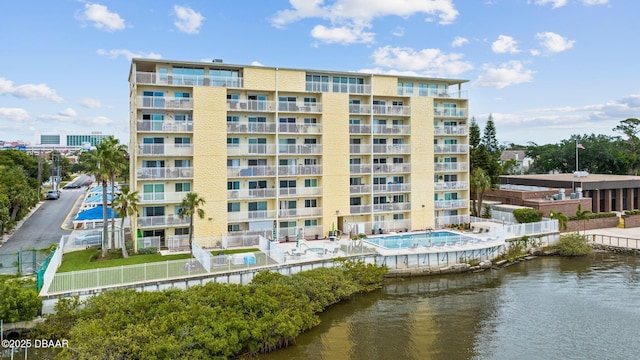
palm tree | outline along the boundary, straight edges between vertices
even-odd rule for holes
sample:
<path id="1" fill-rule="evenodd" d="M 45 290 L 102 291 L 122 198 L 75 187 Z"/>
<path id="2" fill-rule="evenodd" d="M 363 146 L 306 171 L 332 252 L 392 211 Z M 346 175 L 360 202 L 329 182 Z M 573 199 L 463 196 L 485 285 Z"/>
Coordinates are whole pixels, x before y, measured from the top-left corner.
<path id="1" fill-rule="evenodd" d="M 128 165 L 127 160 L 126 162 L 127 149 L 126 145 L 120 144 L 118 139 L 111 136 L 102 141 L 107 149 L 108 157 L 105 162 L 107 166 L 108 176 L 111 189 L 111 196 L 112 202 L 115 198 L 115 182 L 116 178 L 126 172 Z M 115 250 L 115 222 L 114 213 L 112 210 L 111 223 L 111 248 Z"/>
<path id="2" fill-rule="evenodd" d="M 550 212 L 549 214 L 552 219 L 554 219 L 558 221 L 559 229 L 562 230 L 567 230 L 568 226 L 568 222 L 569 220 L 568 216 L 561 212 L 557 212 L 551 211 Z"/>
<path id="3" fill-rule="evenodd" d="M 471 175 L 471 181 L 470 183 L 471 191 L 474 196 L 473 202 L 472 211 L 475 216 L 481 216 L 482 212 L 482 206 L 483 198 L 485 191 L 491 188 L 491 179 L 489 175 L 481 168 L 476 168 Z"/>
<path id="4" fill-rule="evenodd" d="M 102 258 L 106 257 L 108 249 L 106 241 L 108 240 L 108 212 L 107 189 L 107 182 L 109 178 L 109 149 L 106 142 L 101 142 L 95 149 L 88 152 L 84 159 L 84 163 L 83 166 L 86 172 L 94 176 L 96 180 L 96 182 L 102 185 L 103 224 L 102 247 Z"/>
<path id="5" fill-rule="evenodd" d="M 133 214 L 137 211 L 138 195 L 137 191 L 133 192 L 129 192 L 129 188 L 125 187 L 116 197 L 113 201 L 112 205 L 115 211 L 121 219 L 121 230 L 125 229 L 123 228 L 124 224 L 125 218 Z M 121 244 L 122 254 L 125 258 L 129 257 L 126 247 L 124 239 L 124 230 L 122 233 L 122 242 Z"/>
<path id="6" fill-rule="evenodd" d="M 581 203 L 579 203 L 578 206 L 576 213 L 576 217 L 575 215 L 576 220 L 582 220 L 583 222 L 583 232 L 586 231 L 586 225 L 585 221 L 589 221 L 590 217 L 589 215 L 592 213 L 590 210 L 582 210 Z M 579 235 L 579 225 L 577 228 L 577 232 Z"/>
<path id="7" fill-rule="evenodd" d="M 195 214 L 201 219 L 203 219 L 205 214 L 204 210 L 201 208 L 206 202 L 200 195 L 194 192 L 188 192 L 185 196 L 180 205 L 180 209 L 178 214 L 181 219 L 188 216 L 189 218 L 189 248 L 192 253 L 193 229 L 193 218 Z"/>

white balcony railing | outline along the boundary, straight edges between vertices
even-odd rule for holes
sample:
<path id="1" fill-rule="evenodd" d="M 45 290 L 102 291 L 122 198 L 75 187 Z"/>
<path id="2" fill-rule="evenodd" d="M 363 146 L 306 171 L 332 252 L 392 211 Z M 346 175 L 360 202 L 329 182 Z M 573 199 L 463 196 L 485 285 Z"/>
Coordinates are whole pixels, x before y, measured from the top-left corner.
<path id="1" fill-rule="evenodd" d="M 406 192 L 411 191 L 411 185 L 407 183 L 401 183 L 399 184 L 374 184 L 373 187 L 373 192 L 376 193 L 381 193 L 402 192 Z"/>
<path id="2" fill-rule="evenodd" d="M 467 117 L 467 109 L 465 108 L 452 108 L 438 107 L 434 107 L 434 115 L 437 117 Z"/>
<path id="3" fill-rule="evenodd" d="M 180 203 L 184 199 L 188 192 L 159 192 L 155 193 L 144 193 L 138 194 L 138 198 L 139 204 L 157 204 L 176 203 Z"/>
<path id="4" fill-rule="evenodd" d="M 435 208 L 436 209 L 449 209 L 458 208 L 466 208 L 468 207 L 467 202 L 468 204 L 467 200 L 438 200 L 434 202 Z"/>
<path id="5" fill-rule="evenodd" d="M 232 111 L 260 112 L 275 112 L 275 101 L 259 100 L 249 100 L 231 99 L 227 99 L 227 110 Z"/>
<path id="6" fill-rule="evenodd" d="M 360 214 L 364 214 L 371 213 L 372 207 L 372 205 L 368 204 L 364 205 L 354 205 L 350 206 L 350 213 L 351 215 Z"/>
<path id="7" fill-rule="evenodd" d="M 283 209 L 278 210 L 279 219 L 280 218 L 305 217 L 322 216 L 322 208 L 316 207 L 312 207 L 306 208 Z"/>
<path id="8" fill-rule="evenodd" d="M 373 130 L 373 134 L 384 134 L 403 135 L 407 135 L 411 133 L 411 127 L 407 125 L 375 125 L 374 123 Z"/>
<path id="9" fill-rule="evenodd" d="M 366 194 L 371 193 L 372 186 L 370 185 L 351 185 L 350 188 L 350 194 Z"/>
<path id="10" fill-rule="evenodd" d="M 271 198 L 275 197 L 276 193 L 275 189 L 271 188 L 264 188 L 260 189 L 249 189 L 227 190 L 227 199 L 245 199 L 266 198 Z"/>
<path id="11" fill-rule="evenodd" d="M 276 210 L 260 210 L 256 211 L 252 211 L 230 212 L 227 213 L 227 220 L 230 222 L 244 222 L 256 220 L 265 220 L 269 219 L 270 220 L 275 219 L 276 214 Z"/>
<path id="12" fill-rule="evenodd" d="M 141 180 L 172 179 L 188 179 L 193 178 L 193 167 L 170 167 L 148 168 L 136 168 L 136 174 L 137 180 Z"/>
<path id="13" fill-rule="evenodd" d="M 411 164 L 407 163 L 399 163 L 393 164 L 373 164 L 373 173 L 406 173 L 411 171 Z"/>
<path id="14" fill-rule="evenodd" d="M 278 131 L 281 133 L 307 134 L 321 134 L 322 130 L 322 126 L 320 124 L 288 123 L 279 123 L 278 126 Z"/>
<path id="15" fill-rule="evenodd" d="M 369 154 L 371 151 L 371 145 L 369 144 L 351 144 L 350 146 L 349 144 L 350 152 L 350 153 L 355 154 Z"/>
<path id="16" fill-rule="evenodd" d="M 350 125 L 349 126 L 349 130 L 350 134 L 370 134 L 371 132 L 371 127 L 370 125 L 352 124 Z"/>
<path id="17" fill-rule="evenodd" d="M 172 156 L 193 156 L 193 148 L 191 144 L 138 144 L 138 156 L 155 156 L 159 155 Z"/>
<path id="18" fill-rule="evenodd" d="M 468 189 L 468 182 L 464 181 L 454 182 L 452 181 L 448 182 L 440 181 L 435 183 L 435 187 L 433 188 L 437 191 L 456 190 L 464 190 Z"/>
<path id="19" fill-rule="evenodd" d="M 141 120 L 137 120 L 137 131 L 142 132 L 193 132 L 193 122 L 173 122 L 161 121 Z"/>
<path id="20" fill-rule="evenodd" d="M 280 196 L 288 197 L 291 196 L 318 196 L 322 194 L 322 187 L 288 187 L 286 188 L 279 188 L 278 192 Z"/>
<path id="21" fill-rule="evenodd" d="M 403 96 L 420 96 L 429 97 L 448 98 L 463 99 L 467 99 L 467 95 L 468 91 L 452 91 L 440 89 L 424 88 L 420 88 L 416 87 L 408 88 L 398 88 L 398 95 Z"/>
<path id="22" fill-rule="evenodd" d="M 456 172 L 467 171 L 468 169 L 468 163 L 464 162 L 440 162 L 434 164 L 434 171 L 441 172 Z"/>
<path id="23" fill-rule="evenodd" d="M 227 155 L 231 155 L 240 156 L 252 154 L 275 155 L 276 151 L 276 144 L 235 144 L 233 145 L 227 145 Z"/>
<path id="24" fill-rule="evenodd" d="M 230 133 L 275 133 L 276 129 L 276 123 L 246 122 L 227 122 L 227 132 Z"/>
<path id="25" fill-rule="evenodd" d="M 374 154 L 410 154 L 411 149 L 409 144 L 373 144 L 372 149 Z"/>
<path id="26" fill-rule="evenodd" d="M 411 207 L 409 202 L 402 202 L 398 203 L 393 203 L 377 204 L 373 205 L 373 211 L 376 212 L 391 212 L 404 211 L 408 211 L 412 208 Z"/>
<path id="27" fill-rule="evenodd" d="M 373 114 L 378 114 L 399 115 L 403 115 L 407 116 L 411 114 L 411 106 L 385 105 L 372 105 Z"/>
<path id="28" fill-rule="evenodd" d="M 278 174 L 282 176 L 307 175 L 322 175 L 322 165 L 279 165 L 278 168 Z"/>
<path id="29" fill-rule="evenodd" d="M 439 136 L 448 135 L 459 136 L 463 136 L 467 134 L 468 132 L 466 127 L 464 126 L 444 126 L 440 127 L 435 127 L 434 130 L 434 135 Z"/>
<path id="30" fill-rule="evenodd" d="M 468 145 L 464 144 L 438 144 L 434 145 L 434 153 L 439 154 L 466 154 L 468 149 Z"/>
<path id="31" fill-rule="evenodd" d="M 371 90 L 371 86 L 367 84 L 346 84 L 336 83 L 307 81 L 305 87 L 306 91 L 311 92 L 331 92 L 338 93 L 361 94 L 370 94 Z"/>
<path id="32" fill-rule="evenodd" d="M 200 75 L 172 74 L 149 72 L 135 72 L 135 81 L 137 84 L 160 85 L 194 86 L 228 87 L 229 88 L 243 88 L 243 78 L 239 77 L 231 77 Z"/>
<path id="33" fill-rule="evenodd" d="M 278 101 L 278 110 L 282 112 L 293 112 L 314 113 L 318 113 L 322 112 L 322 104 L 315 102 L 305 102 L 283 101 Z"/>
<path id="34" fill-rule="evenodd" d="M 193 109 L 193 102 L 191 98 L 166 97 L 150 96 L 137 96 L 138 105 L 137 103 L 138 108 L 166 109 L 178 109 L 189 110 Z"/>
<path id="35" fill-rule="evenodd" d="M 176 215 L 165 215 L 163 216 L 145 216 L 137 218 L 138 227 L 143 227 L 145 228 L 152 227 L 181 226 L 189 224 L 189 217 L 181 218 Z"/>
<path id="36" fill-rule="evenodd" d="M 273 165 L 265 165 L 261 166 L 249 166 L 231 167 L 227 167 L 227 177 L 254 177 L 275 176 L 276 172 L 277 166 Z"/>
<path id="37" fill-rule="evenodd" d="M 322 154 L 322 144 L 279 144 L 278 147 L 278 153 L 281 154 Z"/>
<path id="38" fill-rule="evenodd" d="M 365 104 L 349 104 L 349 113 L 352 114 L 371 114 L 371 105 Z"/>
<path id="39" fill-rule="evenodd" d="M 350 165 L 350 173 L 353 174 L 367 174 L 371 173 L 371 165 L 367 164 L 357 164 L 353 165 Z"/>

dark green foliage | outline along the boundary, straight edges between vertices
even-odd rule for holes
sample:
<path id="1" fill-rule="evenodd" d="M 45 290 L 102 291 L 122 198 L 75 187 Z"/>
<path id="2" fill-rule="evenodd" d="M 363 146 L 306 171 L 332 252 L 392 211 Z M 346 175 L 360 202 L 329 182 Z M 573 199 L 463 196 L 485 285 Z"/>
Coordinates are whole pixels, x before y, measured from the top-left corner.
<path id="1" fill-rule="evenodd" d="M 33 280 L 28 280 L 24 281 L 17 279 L 11 279 L 0 283 L 0 319 L 6 322 L 14 322 L 30 320 L 36 317 L 42 305 L 42 301 L 37 292 L 35 284 Z"/>
<path id="2" fill-rule="evenodd" d="M 561 256 L 585 256 L 591 254 L 593 250 L 588 244 L 588 241 L 586 237 L 578 234 L 579 233 L 567 233 L 569 234 L 562 235 L 556 247 L 558 249 Z"/>
<path id="3" fill-rule="evenodd" d="M 74 344 L 74 349 L 65 349 L 60 356 L 64 358 L 104 358 L 123 359 L 223 359 L 269 351 L 290 344 L 300 333 L 319 324 L 318 312 L 356 293 L 379 287 L 387 269 L 361 263 L 345 262 L 342 267 L 316 269 L 288 276 L 267 272 L 258 273 L 250 285 L 244 286 L 215 283 L 192 287 L 184 291 L 173 289 L 160 292 L 138 292 L 131 290 L 109 291 L 88 299 L 81 307 L 72 300 L 59 304 L 57 314 L 49 317 L 36 335 L 40 338 L 63 338 Z"/>
<path id="4" fill-rule="evenodd" d="M 542 217 L 542 213 L 540 211 L 530 208 L 524 208 L 520 209 L 517 209 L 512 212 L 516 220 L 520 223 L 530 223 L 537 222 L 541 221 Z"/>

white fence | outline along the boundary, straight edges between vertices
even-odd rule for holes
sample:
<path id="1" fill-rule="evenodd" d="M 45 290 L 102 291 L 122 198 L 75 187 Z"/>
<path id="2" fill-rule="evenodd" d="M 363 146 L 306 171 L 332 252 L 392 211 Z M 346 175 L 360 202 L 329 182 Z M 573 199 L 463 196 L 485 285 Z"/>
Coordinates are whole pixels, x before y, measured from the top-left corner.
<path id="1" fill-rule="evenodd" d="M 62 262 L 65 242 L 69 241 L 69 236 L 64 234 L 61 238 L 58 246 L 54 252 L 45 271 L 43 278 L 42 287 L 40 291 L 40 295 L 47 293 L 56 273 Z"/>
<path id="2" fill-rule="evenodd" d="M 212 255 L 210 252 L 203 250 L 200 246 L 193 242 L 192 247 L 192 254 L 194 257 L 207 272 L 211 272 L 212 260 Z"/>

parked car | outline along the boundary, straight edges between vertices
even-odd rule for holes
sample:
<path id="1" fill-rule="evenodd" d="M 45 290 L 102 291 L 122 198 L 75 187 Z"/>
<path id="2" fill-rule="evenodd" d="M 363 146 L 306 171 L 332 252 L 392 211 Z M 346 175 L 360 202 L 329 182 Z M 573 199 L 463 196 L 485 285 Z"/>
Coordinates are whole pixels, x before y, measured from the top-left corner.
<path id="1" fill-rule="evenodd" d="M 92 231 L 85 232 L 77 236 L 74 241 L 74 245 L 88 247 L 102 244 L 102 230 L 94 230 Z"/>
<path id="2" fill-rule="evenodd" d="M 51 199 L 55 200 L 59 199 L 60 195 L 60 191 L 58 190 L 49 190 L 45 195 L 45 199 L 47 200 Z"/>
<path id="3" fill-rule="evenodd" d="M 70 183 L 66 185 L 62 188 L 65 189 L 74 189 L 82 187 L 78 184 L 74 183 Z"/>

